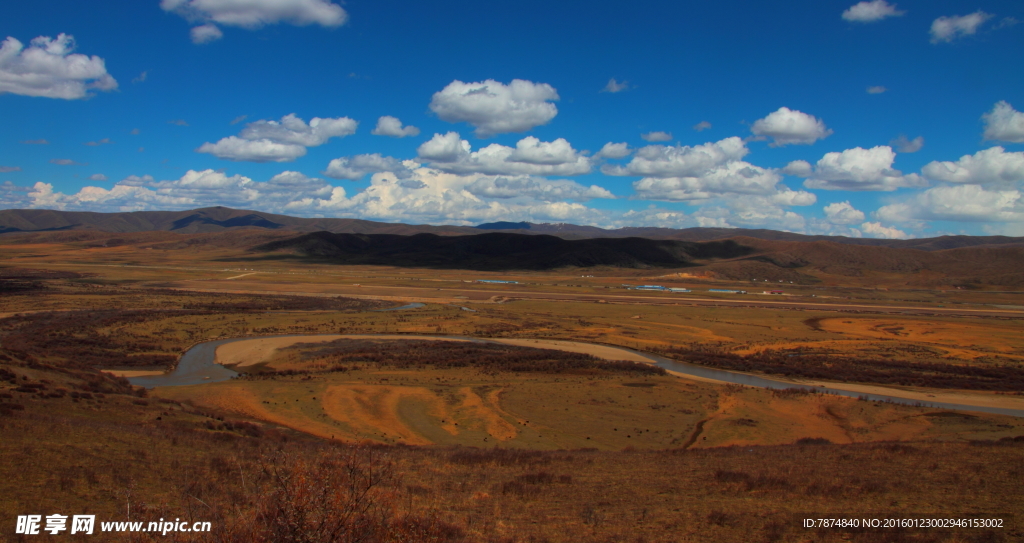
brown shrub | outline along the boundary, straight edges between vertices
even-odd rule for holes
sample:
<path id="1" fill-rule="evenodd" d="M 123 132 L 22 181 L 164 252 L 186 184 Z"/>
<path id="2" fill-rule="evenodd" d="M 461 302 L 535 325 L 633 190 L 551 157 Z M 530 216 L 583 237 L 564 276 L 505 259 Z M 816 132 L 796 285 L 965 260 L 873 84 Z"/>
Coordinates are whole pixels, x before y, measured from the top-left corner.
<path id="1" fill-rule="evenodd" d="M 385 543 L 409 541 L 458 542 L 464 539 L 462 529 L 434 517 L 398 516 L 394 513 L 399 481 L 393 465 L 383 454 L 369 449 L 350 448 L 323 452 L 309 459 L 274 457 L 264 458 L 259 476 L 259 486 L 253 497 L 253 511 L 237 518 L 226 540 L 232 542 L 273 543 L 287 542 L 318 543 Z"/>

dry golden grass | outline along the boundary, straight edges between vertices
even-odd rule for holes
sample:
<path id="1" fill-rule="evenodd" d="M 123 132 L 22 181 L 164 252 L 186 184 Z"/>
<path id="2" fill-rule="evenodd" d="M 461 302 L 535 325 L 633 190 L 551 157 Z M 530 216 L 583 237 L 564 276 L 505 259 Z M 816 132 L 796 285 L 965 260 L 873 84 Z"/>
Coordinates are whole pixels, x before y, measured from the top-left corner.
<path id="1" fill-rule="evenodd" d="M 379 503 L 392 521 L 411 516 L 433 518 L 455 528 L 437 542 L 496 542 L 713 541 L 723 543 L 757 541 L 1012 541 L 1020 539 L 1024 493 L 1018 481 L 1024 473 L 1024 442 L 888 442 L 845 445 L 808 443 L 795 445 L 720 447 L 686 450 L 560 451 L 388 446 L 354 449 L 308 438 L 266 425 L 254 431 L 217 411 L 149 400 L 142 405 L 123 396 L 83 401 L 25 399 L 26 410 L 1 418 L 0 511 L 6 517 L 38 510 L 96 514 L 101 521 L 131 518 L 142 520 L 180 517 L 213 521 L 213 541 L 249 541 L 233 534 L 257 518 L 253 511 L 277 500 L 262 470 L 268 465 L 285 470 L 296 464 L 315 465 L 320 455 L 356 455 L 359 469 L 391 470 L 392 475 L 381 480 Z M 1005 528 L 998 530 L 819 530 L 802 528 L 803 518 L 964 518 L 1003 518 Z M 310 482 L 326 479 L 324 471 L 305 472 Z M 124 540 L 97 533 L 93 541 Z"/>
<path id="2" fill-rule="evenodd" d="M 662 376 L 650 377 L 485 373 L 467 369 L 406 370 L 368 365 L 355 370 L 162 389 L 146 400 L 123 394 L 49 398 L 0 382 L 1 402 L 25 409 L 0 409 L 0 509 L 6 518 L 32 511 L 93 513 L 121 519 L 127 502 L 139 516 L 208 515 L 222 526 L 254 516 L 258 503 L 269 503 L 254 484 L 263 454 L 275 451 L 310 464 L 321 454 L 362 443 L 394 465 L 400 476 L 386 486 L 394 514 L 441 518 L 463 535 L 446 541 L 1009 541 L 1022 539 L 1024 451 L 1018 441 L 999 440 L 1024 435 L 1021 419 L 914 408 L 817 395 L 787 394 Z M 208 304 L 265 299 L 248 294 L 224 296 L 153 289 L 179 282 L 244 284 L 270 291 L 288 287 L 328 293 L 339 281 L 399 289 L 428 282 L 473 292 L 475 274 L 379 269 L 283 268 L 252 274 L 211 260 L 230 253 L 226 248 L 204 249 L 191 261 L 181 251 L 5 245 L 1 262 L 66 269 L 69 262 L 88 277 L 46 280 L 46 291 L 0 296 L 0 314 L 32 310 L 208 308 L 157 314 L 135 321 L 114 320 L 90 330 L 93 337 L 153 347 L 144 353 L 176 355 L 195 342 L 216 338 L 277 334 L 457 334 L 513 340 L 580 341 L 647 349 L 701 342 L 739 353 L 800 346 L 911 361 L 938 357 L 950 364 L 1020 365 L 1024 322 L 969 317 L 901 317 L 783 309 L 637 305 L 516 300 L 511 286 L 503 304 L 482 293 L 479 301 L 450 297 L 476 313 L 433 302 L 421 310 L 394 313 L 333 310 L 217 311 Z M 1004 517 L 1009 528 L 1002 531 L 819 531 L 800 528 L 803 517 Z M 32 363 L 0 361 L 0 366 L 48 389 L 81 390 L 92 374 L 81 368 L 67 371 L 56 356 Z M 608 275 L 590 281 L 555 273 L 516 275 L 548 292 L 610 292 L 606 287 L 645 278 Z M 1020 401 L 1018 397 L 955 391 L 916 390 L 933 401 L 947 394 L 973 401 Z M 937 303 L 924 293 L 866 293 L 873 303 Z M 269 368 L 304 369 L 304 362 L 281 349 L 271 355 Z M 819 318 L 820 331 L 806 323 Z"/>
<path id="3" fill-rule="evenodd" d="M 824 330 L 853 337 L 886 341 L 895 339 L 907 343 L 937 348 L 940 356 L 969 360 L 987 356 L 998 355 L 1009 360 L 1024 361 L 1024 336 L 1019 325 L 1014 322 L 969 322 L 931 319 L 862 317 L 856 318 L 836 317 L 821 320 L 820 325 Z"/>

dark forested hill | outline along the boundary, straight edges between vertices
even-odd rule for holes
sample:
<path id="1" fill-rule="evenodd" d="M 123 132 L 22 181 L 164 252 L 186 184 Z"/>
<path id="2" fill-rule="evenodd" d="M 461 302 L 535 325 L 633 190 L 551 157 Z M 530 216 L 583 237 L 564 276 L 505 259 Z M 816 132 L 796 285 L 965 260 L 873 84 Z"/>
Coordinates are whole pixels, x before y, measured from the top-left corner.
<path id="1" fill-rule="evenodd" d="M 288 239 L 275 241 L 254 248 L 256 252 L 283 252 L 340 263 L 487 270 L 543 270 L 565 267 L 678 268 L 696 265 L 696 261 L 742 257 L 751 253 L 753 249 L 730 240 L 709 242 L 689 242 L 674 240 L 655 240 L 640 238 L 606 238 L 567 240 L 555 236 L 491 233 L 468 236 L 439 236 L 432 234 L 420 234 L 409 236 L 370 234 L 339 234 L 327 232 L 317 232 Z"/>

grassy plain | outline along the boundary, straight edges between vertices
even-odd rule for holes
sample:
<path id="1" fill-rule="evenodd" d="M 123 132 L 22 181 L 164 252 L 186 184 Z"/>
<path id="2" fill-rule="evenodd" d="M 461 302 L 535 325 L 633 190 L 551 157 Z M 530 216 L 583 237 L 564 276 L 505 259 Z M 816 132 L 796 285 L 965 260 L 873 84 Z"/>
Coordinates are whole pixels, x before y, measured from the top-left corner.
<path id="1" fill-rule="evenodd" d="M 660 281 L 640 272 L 615 275 L 610 270 L 496 275 L 450 271 L 286 265 L 279 261 L 237 261 L 237 250 L 221 247 L 154 249 L 133 245 L 81 246 L 88 242 L 3 245 L 0 278 L 13 277 L 0 299 L 0 505 L 9 539 L 15 515 L 33 512 L 96 513 L 107 518 L 185 516 L 218 522 L 222 541 L 261 541 L 241 519 L 264 515 L 284 491 L 267 467 L 308 478 L 322 457 L 347 457 L 361 469 L 389 468 L 368 498 L 385 513 L 386 533 L 421 535 L 366 540 L 502 541 L 995 541 L 1024 539 L 1018 511 L 1024 510 L 1024 419 L 885 404 L 825 395 L 775 392 L 664 375 L 487 371 L 472 367 L 410 367 L 317 357 L 318 345 L 250 349 L 231 360 L 246 378 L 197 386 L 165 387 L 143 394 L 102 370 L 165 371 L 188 346 L 211 339 L 286 334 L 443 334 L 516 340 L 580 341 L 654 352 L 697 345 L 752 361 L 765 353 L 825 353 L 832 357 L 1024 371 L 1024 317 L 966 316 L 937 311 L 952 300 L 971 309 L 1021 305 L 1019 293 L 865 291 L 843 285 L 813 290 L 822 308 L 695 306 L 668 294 L 650 293 L 651 301 L 615 301 L 622 284 Z M 1004 530 L 811 530 L 800 527 L 803 517 L 909 517 L 1005 518 Z M 874 382 L 844 385 L 888 387 L 936 398 L 946 395 L 1021 409 L 1023 391 L 917 387 Z M 526 291 L 564 295 L 608 295 L 604 301 L 522 297 Z M 892 315 L 889 306 L 935 308 L 934 314 Z M 409 301 L 425 302 L 421 309 L 397 312 L 371 311 Z M 856 291 L 877 310 L 845 307 Z M 707 289 L 705 280 L 677 276 L 674 284 Z M 480 285 L 472 280 L 501 277 L 523 285 Z M 152 245 L 178 243 L 171 234 Z"/>

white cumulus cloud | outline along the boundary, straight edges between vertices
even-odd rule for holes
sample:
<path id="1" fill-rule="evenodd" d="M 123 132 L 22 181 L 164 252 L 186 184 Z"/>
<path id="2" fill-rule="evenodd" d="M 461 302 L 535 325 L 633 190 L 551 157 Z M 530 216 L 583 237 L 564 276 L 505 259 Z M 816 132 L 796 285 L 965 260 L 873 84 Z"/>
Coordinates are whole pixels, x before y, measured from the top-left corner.
<path id="1" fill-rule="evenodd" d="M 657 142 L 672 141 L 672 134 L 668 132 L 660 131 L 651 131 L 653 132 L 645 133 L 641 134 L 641 138 L 646 141 L 651 142 Z"/>
<path id="2" fill-rule="evenodd" d="M 236 26 L 250 29 L 283 22 L 301 26 L 315 24 L 327 27 L 335 27 L 344 24 L 347 19 L 347 13 L 338 5 L 327 0 L 161 0 L 160 6 L 163 10 L 177 13 L 191 20 L 204 20 L 230 26 Z"/>
<path id="3" fill-rule="evenodd" d="M 842 18 L 848 21 L 865 23 L 878 21 L 889 17 L 900 16 L 906 12 L 897 10 L 895 4 L 890 4 L 885 0 L 871 0 L 857 3 L 846 10 L 842 13 Z"/>
<path id="4" fill-rule="evenodd" d="M 879 222 L 864 222 L 860 228 L 866 234 L 876 238 L 893 239 L 906 239 L 914 237 L 903 231 L 893 227 L 885 227 Z"/>
<path id="5" fill-rule="evenodd" d="M 603 220 L 604 214 L 579 202 L 560 201 L 547 201 L 552 192 L 576 193 L 583 199 L 586 191 L 556 182 L 534 179 L 537 185 L 528 182 L 510 183 L 521 192 L 516 196 L 508 184 L 504 186 L 480 180 L 488 177 L 479 175 L 462 176 L 451 174 L 428 168 L 414 170 L 412 179 L 400 180 L 389 172 L 374 174 L 367 189 L 349 198 L 335 198 L 308 202 L 312 207 L 332 216 L 351 214 L 368 218 L 414 222 L 458 224 L 472 224 L 502 220 L 510 221 L 595 223 Z M 545 188 L 546 183 L 554 184 L 555 188 Z"/>
<path id="6" fill-rule="evenodd" d="M 785 174 L 800 177 L 809 177 L 813 172 L 813 167 L 809 162 L 802 160 L 795 160 L 787 164 L 781 171 Z"/>
<path id="7" fill-rule="evenodd" d="M 634 151 L 625 142 L 619 143 L 607 142 L 595 156 L 601 158 L 609 158 L 616 159 L 623 158 L 629 155 Z"/>
<path id="8" fill-rule="evenodd" d="M 449 132 L 444 135 L 436 134 L 429 140 L 420 145 L 418 149 L 418 157 L 441 163 L 452 163 L 468 157 L 471 152 L 471 147 L 469 142 L 461 139 L 461 136 L 456 132 Z"/>
<path id="9" fill-rule="evenodd" d="M 618 93 L 629 89 L 629 85 L 627 81 L 618 82 L 615 78 L 611 78 L 608 82 L 606 86 L 602 90 L 602 92 L 614 93 Z"/>
<path id="10" fill-rule="evenodd" d="M 223 159 L 239 161 L 266 162 L 285 162 L 294 160 L 306 154 L 306 148 L 321 145 L 334 137 L 344 137 L 355 133 L 359 123 L 349 118 L 313 118 L 308 124 L 294 114 L 288 114 L 279 121 L 261 120 L 250 123 L 238 135 L 224 138 L 215 143 L 205 143 L 195 151 L 202 153 L 208 153 Z"/>
<path id="11" fill-rule="evenodd" d="M 522 132 L 551 121 L 557 114 L 557 107 L 551 102 L 560 99 L 552 85 L 516 79 L 507 85 L 490 79 L 482 82 L 466 83 L 456 80 L 433 95 L 429 107 L 441 119 L 448 122 L 465 122 L 475 127 L 477 137 L 484 138 L 503 133 Z"/>
<path id="12" fill-rule="evenodd" d="M 629 210 L 613 221 L 612 226 L 620 228 L 627 226 L 637 226 L 671 228 L 682 228 L 699 225 L 694 217 L 689 216 L 682 212 L 661 208 L 651 203 L 647 208 L 640 210 Z"/>
<path id="13" fill-rule="evenodd" d="M 371 173 L 386 172 L 392 172 L 399 178 L 405 178 L 409 176 L 409 170 L 403 162 L 397 159 L 376 153 L 358 155 L 351 157 L 344 157 L 331 160 L 323 174 L 332 178 L 356 181 Z"/>
<path id="14" fill-rule="evenodd" d="M 922 167 L 922 174 L 928 179 L 953 183 L 1003 187 L 1014 186 L 1024 181 L 1024 152 L 1005 152 L 1004 147 L 996 146 L 976 153 L 972 155 L 964 155 L 957 161 L 932 162 Z"/>
<path id="15" fill-rule="evenodd" d="M 190 39 L 195 44 L 202 44 L 207 43 L 221 39 L 223 37 L 223 33 L 220 28 L 213 24 L 208 23 L 194 27 L 190 30 Z"/>
<path id="16" fill-rule="evenodd" d="M 725 194 L 745 194 L 772 195 L 779 191 L 777 185 L 782 178 L 777 172 L 759 167 L 743 161 L 733 161 L 693 176 L 665 177 L 645 177 L 633 183 L 633 187 L 640 199 L 668 201 L 689 201 L 709 199 L 719 197 Z M 786 195 L 790 198 L 813 194 L 801 192 Z"/>
<path id="17" fill-rule="evenodd" d="M 787 187 L 783 186 L 776 192 L 766 198 L 773 204 L 780 206 L 807 206 L 812 205 L 817 202 L 817 197 L 812 193 L 800 190 L 796 191 L 790 189 Z"/>
<path id="18" fill-rule="evenodd" d="M 1024 221 L 1024 201 L 1020 190 L 987 190 L 981 186 L 973 184 L 954 186 L 943 186 L 931 188 L 903 201 L 881 207 L 875 214 L 881 219 L 891 222 L 901 222 L 937 220 L 1002 223 Z"/>
<path id="19" fill-rule="evenodd" d="M 870 149 L 865 149 L 858 147 L 840 152 L 831 152 L 824 155 L 817 163 L 813 171 L 804 183 L 805 187 L 813 189 L 863 191 L 892 191 L 904 187 L 920 187 L 928 185 L 925 180 L 916 174 L 904 175 L 901 171 L 891 168 L 897 154 L 889 146 L 877 146 Z"/>
<path id="20" fill-rule="evenodd" d="M 557 202 L 567 200 L 585 202 L 596 198 L 611 199 L 615 196 L 607 190 L 596 185 L 585 186 L 570 180 L 550 180 L 527 176 L 512 177 L 497 176 L 493 177 L 480 177 L 465 186 L 466 191 L 477 196 L 490 198 L 505 199 L 525 197 L 547 202 Z"/>
<path id="21" fill-rule="evenodd" d="M 215 143 L 205 143 L 195 151 L 210 154 L 226 160 L 257 162 L 287 162 L 292 161 L 306 154 L 306 147 L 301 145 L 280 143 L 265 139 L 255 140 L 248 140 L 234 136 L 230 136 Z"/>
<path id="22" fill-rule="evenodd" d="M 280 122 L 276 121 L 261 120 L 250 123 L 241 131 L 240 136 L 245 139 L 252 140 L 266 139 L 281 143 L 295 144 L 309 147 L 322 145 L 329 139 L 333 137 L 344 137 L 355 133 L 358 125 L 356 121 L 347 117 L 337 118 L 323 118 L 315 117 L 307 124 L 293 113 L 283 117 Z"/>
<path id="23" fill-rule="evenodd" d="M 626 165 L 605 165 L 601 171 L 607 175 L 624 176 L 644 176 L 632 184 L 637 198 L 664 201 L 688 201 L 707 200 L 729 196 L 731 200 L 744 196 L 756 196 L 771 206 L 809 205 L 815 201 L 815 196 L 805 191 L 792 191 L 780 184 L 782 177 L 778 171 L 760 167 L 741 160 L 749 151 L 741 138 L 732 137 L 695 146 L 675 146 L 651 145 L 638 149 L 632 159 Z"/>
<path id="24" fill-rule="evenodd" d="M 696 131 L 700 132 L 704 130 L 712 128 L 712 124 L 707 121 L 702 121 L 691 127 Z"/>
<path id="25" fill-rule="evenodd" d="M 924 145 L 924 138 L 919 136 L 911 140 L 902 134 L 890 142 L 890 145 L 896 148 L 899 153 L 914 153 L 920 151 Z"/>
<path id="26" fill-rule="evenodd" d="M 833 224 L 845 225 L 852 224 L 864 221 L 865 217 L 864 213 L 854 208 L 849 201 L 831 203 L 824 207 L 823 210 L 828 221 Z"/>
<path id="27" fill-rule="evenodd" d="M 391 116 L 383 116 L 378 119 L 376 127 L 370 133 L 376 135 L 387 136 L 401 138 L 409 136 L 416 136 L 420 134 L 420 129 L 414 126 L 407 126 L 403 127 L 401 122 L 398 118 Z"/>
<path id="28" fill-rule="evenodd" d="M 813 194 L 791 191 L 787 189 L 774 196 L 744 195 L 731 196 L 722 200 L 721 204 L 703 207 L 691 215 L 701 227 L 718 227 L 733 228 L 737 227 L 758 228 L 768 228 L 785 231 L 802 232 L 807 228 L 807 221 L 802 215 L 784 208 L 793 205 L 810 205 L 816 201 Z"/>
<path id="29" fill-rule="evenodd" d="M 102 174 L 92 174 L 94 175 L 90 175 L 87 179 L 93 181 L 107 181 L 108 179 L 106 175 Z"/>
<path id="30" fill-rule="evenodd" d="M 759 195 L 743 194 L 726 197 L 689 215 L 678 211 L 650 206 L 641 211 L 614 213 L 588 207 L 586 201 L 615 197 L 604 188 L 563 179 L 550 180 L 534 176 L 457 175 L 405 161 L 409 176 L 401 178 L 391 171 L 373 173 L 366 188 L 352 194 L 330 182 L 287 170 L 264 182 L 215 170 L 189 171 L 177 179 L 157 180 L 150 176 L 131 176 L 108 187 L 86 187 L 71 195 L 54 190 L 52 186 L 41 182 L 31 187 L 20 187 L 10 183 L 0 183 L 0 206 L 14 208 L 40 208 L 93 211 L 128 211 L 154 209 L 189 209 L 202 206 L 220 205 L 303 216 L 348 217 L 411 223 L 448 224 L 475 224 L 500 220 L 625 226 L 632 225 L 681 227 L 694 225 L 763 227 L 795 231 L 807 230 L 805 218 L 785 208 L 815 203 L 814 195 L 781 187 L 775 193 Z"/>
<path id="31" fill-rule="evenodd" d="M 296 199 L 304 197 L 330 198 L 332 187 L 322 180 L 308 177 L 298 172 L 282 172 L 266 182 L 258 182 L 242 175 L 232 175 L 212 170 L 189 170 L 181 178 L 159 181 L 150 176 L 130 176 L 116 183 L 109 189 L 91 186 L 84 187 L 74 194 L 55 192 L 51 184 L 37 183 L 22 197 L 28 207 L 68 210 L 111 211 L 128 211 L 166 209 L 189 209 L 202 206 L 219 205 L 240 208 L 254 208 L 282 212 Z"/>
<path id="32" fill-rule="evenodd" d="M 458 133 L 450 132 L 444 135 L 437 134 L 418 148 L 418 157 L 431 161 L 431 167 L 445 172 L 463 175 L 475 174 L 498 175 L 576 175 L 590 173 L 592 160 L 577 151 L 564 139 L 560 138 L 547 143 L 531 136 L 521 139 L 514 148 L 493 143 L 474 152 L 468 141 L 462 140 Z"/>
<path id="33" fill-rule="evenodd" d="M 993 16 L 980 10 L 964 16 L 946 16 L 940 17 L 934 20 L 930 29 L 931 38 L 930 43 L 951 42 L 958 38 L 976 33 L 978 28 Z"/>
<path id="34" fill-rule="evenodd" d="M 92 90 L 109 91 L 116 89 L 118 85 L 115 79 L 107 73 L 104 60 L 99 57 L 72 53 L 75 47 L 74 37 L 61 33 L 55 40 L 45 35 L 33 39 L 27 49 L 18 39 L 7 37 L 0 45 L 0 94 L 7 93 L 30 96 L 72 100 L 90 96 Z"/>
<path id="35" fill-rule="evenodd" d="M 738 137 L 731 137 L 715 142 L 709 142 L 702 145 L 690 146 L 674 146 L 652 145 L 640 148 L 630 162 L 624 166 L 606 165 L 601 171 L 608 175 L 631 176 L 666 177 L 699 176 L 711 170 L 741 159 L 749 152 L 743 140 Z"/>
<path id="36" fill-rule="evenodd" d="M 271 24 L 286 23 L 298 26 L 316 24 L 326 27 L 335 27 L 343 25 L 348 19 L 348 13 L 338 5 L 328 0 L 161 0 L 160 6 L 163 10 L 176 13 L 192 23 L 200 23 L 190 31 L 193 43 L 203 43 L 221 38 L 222 34 L 217 25 L 233 26 L 249 29 L 255 29 Z"/>
<path id="37" fill-rule="evenodd" d="M 1017 111 L 1006 101 L 1001 101 L 994 105 L 993 110 L 981 116 L 985 122 L 985 128 L 983 136 L 985 140 L 994 140 L 1018 143 L 1024 143 L 1024 113 Z"/>
<path id="38" fill-rule="evenodd" d="M 750 129 L 756 136 L 773 138 L 772 146 L 783 146 L 789 144 L 811 144 L 832 134 L 832 130 L 827 128 L 823 121 L 811 115 L 785 107 L 781 108 L 762 119 L 757 120 Z"/>
<path id="39" fill-rule="evenodd" d="M 873 94 L 880 94 L 885 93 L 888 89 L 883 86 L 871 86 L 866 89 L 866 93 Z"/>

